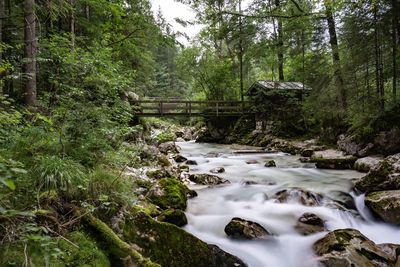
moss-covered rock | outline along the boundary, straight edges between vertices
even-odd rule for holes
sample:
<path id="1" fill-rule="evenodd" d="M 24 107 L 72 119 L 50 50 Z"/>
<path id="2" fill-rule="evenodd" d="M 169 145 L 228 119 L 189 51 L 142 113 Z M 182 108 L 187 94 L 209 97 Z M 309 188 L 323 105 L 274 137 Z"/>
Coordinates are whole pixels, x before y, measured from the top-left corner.
<path id="1" fill-rule="evenodd" d="M 365 204 L 372 210 L 384 221 L 392 224 L 396 224 L 396 225 L 400 224 L 400 190 L 391 190 L 389 191 L 379 191 L 370 193 L 366 195 L 365 200 Z"/>
<path id="2" fill-rule="evenodd" d="M 339 230 L 335 230 L 316 242 L 313 247 L 317 256 L 319 256 L 318 260 L 320 266 L 335 267 L 346 267 L 357 266 L 370 267 L 395 266 L 395 259 L 393 259 L 392 255 L 368 239 L 358 231 L 353 229 L 341 229 Z"/>
<path id="3" fill-rule="evenodd" d="M 159 221 L 163 222 L 167 222 L 175 225 L 180 227 L 186 225 L 187 223 L 187 219 L 185 213 L 181 210 L 172 209 L 168 209 L 163 212 L 162 213 L 158 218 Z"/>
<path id="4" fill-rule="evenodd" d="M 370 170 L 367 175 L 366 175 L 354 183 L 355 188 L 363 192 L 370 192 L 384 190 L 393 190 L 400 189 L 400 177 L 397 173 L 393 173 L 394 169 L 392 165 L 389 161 L 384 160 L 376 167 Z"/>
<path id="5" fill-rule="evenodd" d="M 370 157 L 359 158 L 355 163 L 353 167 L 356 170 L 362 172 L 367 172 L 377 167 L 379 163 L 384 159 L 378 156 L 368 156 Z"/>
<path id="6" fill-rule="evenodd" d="M 356 157 L 349 155 L 345 155 L 343 152 L 335 150 L 329 149 L 331 150 L 318 151 L 314 152 L 314 153 L 311 158 L 311 161 L 316 163 L 316 167 L 318 168 L 331 169 L 352 169 L 354 164 L 357 159 Z"/>
<path id="7" fill-rule="evenodd" d="M 276 164 L 274 160 L 268 160 L 270 161 L 266 162 L 264 166 L 267 167 L 276 167 Z"/>
<path id="8" fill-rule="evenodd" d="M 298 220 L 295 226 L 296 231 L 300 233 L 300 234 L 307 235 L 323 231 L 325 230 L 325 224 L 323 220 L 316 215 L 311 213 L 305 213 L 301 215 L 301 216 Z"/>
<path id="9" fill-rule="evenodd" d="M 285 189 L 280 191 L 275 194 L 272 198 L 275 198 L 278 202 L 283 203 L 299 203 L 308 206 L 319 206 L 321 203 L 323 197 L 320 194 L 309 191 L 299 188 L 292 188 L 288 189 Z"/>
<path id="10" fill-rule="evenodd" d="M 205 174 L 191 174 L 189 177 L 190 180 L 198 184 L 209 185 L 214 185 L 230 183 L 228 180 L 221 178 L 215 175 Z"/>
<path id="11" fill-rule="evenodd" d="M 171 178 L 164 178 L 160 180 L 152 187 L 147 195 L 147 197 L 150 201 L 158 206 L 163 209 L 169 209 L 169 208 L 185 210 L 187 205 L 187 194 L 189 190 L 184 184 L 177 179 Z"/>
<path id="12" fill-rule="evenodd" d="M 135 243 L 139 247 L 142 254 L 148 257 L 153 261 L 158 263 L 163 266 L 176 267 L 188 266 L 193 267 L 217 267 L 246 266 L 238 258 L 227 253 L 215 246 L 208 245 L 194 236 L 180 228 L 174 225 L 167 223 L 158 222 L 153 219 L 144 213 L 140 212 L 132 212 L 126 219 L 123 235 L 125 240 L 131 243 Z"/>

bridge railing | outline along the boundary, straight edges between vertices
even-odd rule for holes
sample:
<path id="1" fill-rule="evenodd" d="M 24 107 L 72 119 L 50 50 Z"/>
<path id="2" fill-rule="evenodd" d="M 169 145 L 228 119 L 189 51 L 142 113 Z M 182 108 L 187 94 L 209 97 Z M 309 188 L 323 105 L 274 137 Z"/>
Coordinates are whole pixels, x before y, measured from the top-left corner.
<path id="1" fill-rule="evenodd" d="M 140 107 L 140 112 L 136 113 L 137 115 L 144 116 L 183 116 L 229 116 L 243 114 L 252 113 L 253 102 L 247 101 L 199 101 L 177 100 L 140 100 L 136 102 Z"/>

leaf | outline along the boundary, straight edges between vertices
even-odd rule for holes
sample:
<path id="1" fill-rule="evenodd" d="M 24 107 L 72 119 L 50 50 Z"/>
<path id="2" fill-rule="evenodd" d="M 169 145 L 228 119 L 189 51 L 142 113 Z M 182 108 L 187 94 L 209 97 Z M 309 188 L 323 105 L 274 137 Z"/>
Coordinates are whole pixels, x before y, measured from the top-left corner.
<path id="1" fill-rule="evenodd" d="M 5 186 L 9 188 L 9 189 L 14 191 L 16 188 L 16 187 L 13 181 L 8 179 L 9 180 L 3 180 L 1 181 Z"/>

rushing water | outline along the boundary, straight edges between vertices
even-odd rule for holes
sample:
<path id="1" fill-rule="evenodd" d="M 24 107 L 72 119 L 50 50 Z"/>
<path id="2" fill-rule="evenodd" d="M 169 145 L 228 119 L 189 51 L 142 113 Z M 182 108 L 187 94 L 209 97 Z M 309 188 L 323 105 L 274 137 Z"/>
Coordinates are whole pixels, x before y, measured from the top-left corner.
<path id="1" fill-rule="evenodd" d="M 296 187 L 319 193 L 325 196 L 333 196 L 338 192 L 350 192 L 352 179 L 360 178 L 363 174 L 348 170 L 328 170 L 316 169 L 313 164 L 300 162 L 297 156 L 293 156 L 283 153 L 234 154 L 232 148 L 227 145 L 203 144 L 191 142 L 177 143 L 182 148 L 181 154 L 195 161 L 199 164 L 191 166 L 191 173 L 208 173 L 213 167 L 224 167 L 226 171 L 217 175 L 228 180 L 232 183 L 213 187 L 192 185 L 199 195 L 189 201 L 187 210 L 188 224 L 185 229 L 206 242 L 217 245 L 226 251 L 240 258 L 251 267 L 306 267 L 315 265 L 312 249 L 312 244 L 327 233 L 319 233 L 307 236 L 302 236 L 295 231 L 294 227 L 298 218 L 305 212 L 311 212 L 325 220 L 328 230 L 347 228 L 357 229 L 376 243 L 400 243 L 400 229 L 374 220 L 372 216 L 364 205 L 364 197 L 351 193 L 358 211 L 348 212 L 335 208 L 331 201 L 323 201 L 324 205 L 313 207 L 305 206 L 295 202 L 287 203 L 278 203 L 270 197 L 283 189 Z M 274 235 L 272 239 L 246 241 L 229 239 L 224 232 L 224 228 L 233 217 L 238 217 L 257 222 Z M 265 162 L 272 159 L 276 162 L 277 168 L 268 168 L 264 167 Z M 258 161 L 254 164 L 247 164 L 246 161 Z M 251 181 L 257 184 L 243 183 L 247 181 Z"/>

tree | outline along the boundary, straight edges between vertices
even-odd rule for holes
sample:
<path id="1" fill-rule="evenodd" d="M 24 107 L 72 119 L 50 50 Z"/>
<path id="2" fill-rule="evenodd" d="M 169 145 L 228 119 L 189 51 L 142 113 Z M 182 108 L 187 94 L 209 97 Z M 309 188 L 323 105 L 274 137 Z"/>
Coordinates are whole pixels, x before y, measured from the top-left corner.
<path id="1" fill-rule="evenodd" d="M 26 77 L 25 81 L 24 90 L 24 103 L 29 106 L 34 105 L 36 101 L 37 90 L 36 86 L 36 59 L 37 51 L 36 28 L 35 0 L 24 0 L 24 28 L 25 58 L 25 62 L 23 65 L 23 70 Z"/>

